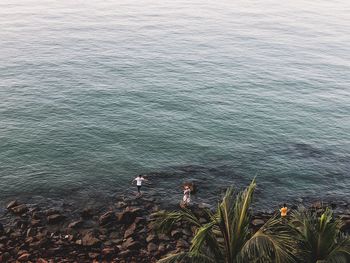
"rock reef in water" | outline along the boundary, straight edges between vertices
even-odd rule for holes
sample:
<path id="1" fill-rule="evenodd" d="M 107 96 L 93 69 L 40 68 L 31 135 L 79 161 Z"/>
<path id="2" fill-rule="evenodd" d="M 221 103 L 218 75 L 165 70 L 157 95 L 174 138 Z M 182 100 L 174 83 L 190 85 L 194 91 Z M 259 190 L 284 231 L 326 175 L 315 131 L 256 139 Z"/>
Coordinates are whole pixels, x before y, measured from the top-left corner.
<path id="1" fill-rule="evenodd" d="M 157 234 L 149 223 L 152 221 L 151 214 L 159 210 L 159 205 L 155 199 L 143 197 L 138 199 L 129 199 L 121 198 L 105 211 L 98 212 L 91 208 L 84 208 L 78 214 L 64 208 L 54 209 L 43 209 L 36 205 L 20 203 L 16 201 L 10 202 L 7 206 L 7 213 L 1 218 L 0 229 L 0 262 L 97 262 L 154 262 L 170 252 L 176 252 L 188 249 L 194 233 L 189 225 L 185 224 L 178 225 L 169 235 Z M 252 216 L 251 229 L 259 229 L 271 216 L 272 212 L 260 212 Z M 350 232 L 350 214 L 348 204 L 343 204 L 341 209 L 342 213 L 338 215 L 344 222 L 343 231 Z M 200 212 L 205 205 L 200 204 L 193 207 L 194 211 Z M 311 209 L 321 210 L 323 204 L 315 203 Z M 201 216 L 200 221 L 204 224 L 207 219 Z"/>

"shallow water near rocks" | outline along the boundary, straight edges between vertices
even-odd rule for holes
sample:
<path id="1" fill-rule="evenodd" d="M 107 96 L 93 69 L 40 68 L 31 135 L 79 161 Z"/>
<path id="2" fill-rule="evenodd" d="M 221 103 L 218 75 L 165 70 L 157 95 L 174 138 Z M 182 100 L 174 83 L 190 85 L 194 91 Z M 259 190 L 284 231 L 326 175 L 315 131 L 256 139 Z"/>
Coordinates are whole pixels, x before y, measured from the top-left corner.
<path id="1" fill-rule="evenodd" d="M 350 87 L 349 4 L 345 1 L 316 1 L 307 4 L 301 1 L 286 3 L 275 1 L 260 2 L 224 1 L 213 3 L 201 1 L 104 1 L 100 3 L 64 0 L 51 2 L 41 1 L 14 1 L 0 3 L 0 78 L 0 203 L 16 198 L 31 200 L 35 202 L 73 202 L 80 205 L 97 204 L 116 199 L 121 194 L 135 194 L 130 181 L 139 173 L 149 175 L 150 183 L 144 186 L 144 191 L 168 204 L 177 204 L 181 198 L 181 184 L 188 180 L 195 181 L 199 190 L 194 198 L 196 202 L 215 203 L 226 187 L 232 185 L 241 190 L 255 175 L 258 183 L 257 201 L 261 207 L 275 207 L 281 202 L 305 198 L 350 200 Z"/>

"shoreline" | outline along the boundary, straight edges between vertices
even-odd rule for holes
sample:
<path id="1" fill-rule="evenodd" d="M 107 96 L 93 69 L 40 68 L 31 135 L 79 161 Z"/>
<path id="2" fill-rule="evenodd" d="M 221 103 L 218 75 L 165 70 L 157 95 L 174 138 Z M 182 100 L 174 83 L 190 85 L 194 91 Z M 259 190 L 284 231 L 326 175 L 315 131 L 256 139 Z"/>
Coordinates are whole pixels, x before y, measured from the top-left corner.
<path id="1" fill-rule="evenodd" d="M 75 209 L 64 203 L 59 207 L 53 207 L 48 204 L 44 207 L 37 204 L 28 204 L 14 200 L 5 207 L 6 212 L 0 218 L 0 262 L 43 262 L 98 262 L 103 259 L 107 262 L 154 262 L 170 252 L 180 251 L 189 248 L 193 233 L 189 225 L 180 225 L 168 235 L 155 233 L 150 224 L 152 213 L 161 210 L 172 210 L 172 208 L 162 206 L 161 201 L 146 192 L 142 197 L 138 198 L 123 195 L 102 207 L 82 207 Z M 315 202 L 311 205 L 305 206 L 309 209 L 321 210 L 324 206 L 330 206 L 335 211 L 335 215 L 343 220 L 345 224 L 343 231 L 350 233 L 350 203 L 335 200 L 328 203 Z M 256 229 L 263 225 L 274 211 L 262 211 L 256 210 L 251 219 L 251 228 Z M 199 211 L 203 208 L 210 208 L 207 203 L 192 204 L 192 209 Z M 297 204 L 290 205 L 290 209 L 297 209 Z"/>

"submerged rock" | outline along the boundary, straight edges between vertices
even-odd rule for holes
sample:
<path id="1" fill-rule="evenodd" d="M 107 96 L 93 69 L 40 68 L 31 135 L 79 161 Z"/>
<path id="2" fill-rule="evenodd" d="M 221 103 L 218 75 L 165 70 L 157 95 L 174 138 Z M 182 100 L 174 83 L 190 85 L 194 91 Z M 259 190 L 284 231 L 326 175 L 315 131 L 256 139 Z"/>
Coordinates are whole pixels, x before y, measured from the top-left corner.
<path id="1" fill-rule="evenodd" d="M 24 204 L 21 204 L 21 205 L 14 206 L 9 209 L 15 214 L 20 215 L 21 215 L 28 211 L 28 207 Z"/>

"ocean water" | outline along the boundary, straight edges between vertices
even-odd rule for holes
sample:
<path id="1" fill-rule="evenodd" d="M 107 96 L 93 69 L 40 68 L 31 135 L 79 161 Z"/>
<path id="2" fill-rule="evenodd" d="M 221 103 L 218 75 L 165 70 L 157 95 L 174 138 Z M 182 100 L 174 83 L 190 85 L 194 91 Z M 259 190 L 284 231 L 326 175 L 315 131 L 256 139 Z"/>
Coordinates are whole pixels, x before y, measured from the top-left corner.
<path id="1" fill-rule="evenodd" d="M 195 181 L 198 187 L 197 201 L 214 202 L 226 186 L 233 185 L 238 189 L 245 185 L 255 176 L 258 182 L 257 199 L 261 206 L 272 207 L 281 202 L 310 197 L 349 200 L 350 190 L 350 1 L 186 1 L 182 0 L 58 1 L 0 1 L 0 200 L 4 202 L 14 198 L 68 200 L 91 203 L 118 196 L 123 193 L 133 194 L 134 189 L 129 182 L 138 174 L 147 174 L 150 181 L 144 190 L 161 198 L 164 202 L 177 203 L 181 198 L 181 184 L 187 180 Z"/>

